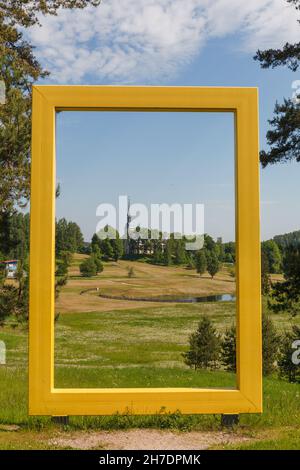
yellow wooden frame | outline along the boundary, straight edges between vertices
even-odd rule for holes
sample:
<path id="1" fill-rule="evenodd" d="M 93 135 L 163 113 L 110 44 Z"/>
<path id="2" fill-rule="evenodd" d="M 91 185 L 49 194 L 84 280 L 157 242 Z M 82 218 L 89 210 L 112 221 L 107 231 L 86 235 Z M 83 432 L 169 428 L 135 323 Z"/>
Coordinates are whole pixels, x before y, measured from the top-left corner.
<path id="1" fill-rule="evenodd" d="M 137 414 L 154 414 L 163 408 L 171 413 L 179 410 L 183 413 L 254 413 L 262 412 L 262 376 L 260 266 L 258 122 L 258 92 L 256 88 L 149 87 L 95 86 L 33 86 L 31 211 L 30 286 L 29 382 L 29 415 L 106 415 L 127 411 Z M 89 389 L 59 389 L 54 387 L 54 293 L 55 259 L 55 113 L 61 110 L 148 111 L 233 112 L 235 117 L 236 155 L 235 163 L 236 173 L 236 226 L 237 280 L 237 389 L 155 388 Z"/>

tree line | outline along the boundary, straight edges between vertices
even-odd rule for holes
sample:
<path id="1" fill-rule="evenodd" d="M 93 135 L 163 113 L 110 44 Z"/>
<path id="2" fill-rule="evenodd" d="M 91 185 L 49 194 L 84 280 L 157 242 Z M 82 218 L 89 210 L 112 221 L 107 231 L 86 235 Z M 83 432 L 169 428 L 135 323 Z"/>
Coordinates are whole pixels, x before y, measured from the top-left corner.
<path id="1" fill-rule="evenodd" d="M 191 334 L 189 338 L 189 349 L 182 354 L 185 364 L 196 371 L 200 369 L 211 369 L 209 370 L 221 369 L 231 372 L 236 372 L 236 327 L 234 324 L 222 333 L 218 332 L 213 322 L 208 315 L 203 315 L 200 320 L 196 331 Z M 295 350 L 292 343 L 300 338 L 300 327 L 294 325 L 289 330 L 282 334 L 278 334 L 273 322 L 269 316 L 264 314 L 262 320 L 262 353 L 263 375 L 267 376 L 273 373 L 278 373 L 280 377 L 284 378 L 291 382 L 296 382 L 300 383 L 300 365 L 291 360 Z"/>
<path id="2" fill-rule="evenodd" d="M 116 262 L 120 259 L 134 260 L 143 258 L 151 264 L 167 266 L 177 265 L 184 265 L 190 269 L 196 269 L 200 275 L 207 271 L 213 278 L 220 269 L 225 255 L 225 250 L 220 240 L 216 242 L 207 233 L 204 237 L 204 248 L 197 252 L 190 251 L 186 249 L 187 238 L 177 239 L 172 233 L 168 239 L 163 238 L 161 233 L 158 239 L 145 239 L 138 237 L 135 239 L 125 240 L 121 238 L 118 232 L 110 227 L 105 227 L 104 232 L 113 231 L 114 238 L 103 237 L 103 234 L 94 234 L 89 246 L 85 248 L 85 252 L 90 255 L 93 261 L 96 253 L 101 260 L 107 261 L 111 260 Z M 86 259 L 82 264 L 82 274 L 87 272 L 87 266 L 89 266 L 90 276 L 95 275 L 95 267 L 90 259 L 87 263 Z"/>
<path id="3" fill-rule="evenodd" d="M 0 225 L 0 261 L 11 259 L 25 260 L 29 256 L 30 233 L 30 213 L 14 212 L 10 216 L 2 217 L 1 221 L 3 225 Z M 79 226 L 77 223 L 62 218 L 56 221 L 56 235 L 55 233 L 56 242 L 55 249 L 57 257 L 62 251 L 67 251 L 72 253 L 83 252 L 85 248 L 83 235 Z"/>
<path id="4" fill-rule="evenodd" d="M 78 224 L 62 218 L 56 221 L 56 247 L 57 273 L 62 284 L 62 274 L 66 277 L 70 259 L 68 254 L 83 253 L 90 255 L 92 259 L 84 263 L 81 271 L 82 275 L 93 276 L 103 271 L 103 261 L 125 259 L 130 260 L 145 258 L 149 263 L 168 266 L 175 265 L 184 265 L 189 269 L 195 269 L 200 276 L 207 272 L 212 278 L 218 273 L 223 264 L 231 265 L 230 272 L 234 277 L 235 251 L 235 242 L 229 242 L 223 243 L 221 237 L 216 241 L 208 234 L 204 234 L 204 244 L 202 249 L 197 251 L 186 250 L 186 238 L 178 239 L 172 233 L 167 241 L 160 233 L 158 239 L 152 240 L 139 237 L 128 241 L 121 239 L 119 233 L 110 227 L 106 227 L 103 234 L 94 234 L 90 243 L 84 242 L 84 237 Z M 262 294 L 269 296 L 269 306 L 274 312 L 287 311 L 294 315 L 299 311 L 300 295 L 300 230 L 289 234 L 279 235 L 270 240 L 263 241 L 261 245 L 262 261 Z M 28 280 L 29 275 L 28 266 L 30 218 L 28 213 L 15 212 L 8 216 L 0 218 L 0 262 L 10 258 L 19 260 L 20 271 L 18 275 L 24 290 L 28 289 Z M 13 304 L 6 298 L 9 290 L 10 297 L 27 298 L 27 292 L 16 292 L 12 289 L 7 289 L 4 283 L 4 264 L 0 264 L 1 280 L 0 296 L 4 295 L 6 303 Z M 271 281 L 270 274 L 283 273 L 284 281 Z M 105 238 L 105 232 L 114 230 L 114 238 Z M 127 253 L 126 246 L 129 242 L 129 249 Z M 27 281 L 22 279 L 22 272 Z"/>

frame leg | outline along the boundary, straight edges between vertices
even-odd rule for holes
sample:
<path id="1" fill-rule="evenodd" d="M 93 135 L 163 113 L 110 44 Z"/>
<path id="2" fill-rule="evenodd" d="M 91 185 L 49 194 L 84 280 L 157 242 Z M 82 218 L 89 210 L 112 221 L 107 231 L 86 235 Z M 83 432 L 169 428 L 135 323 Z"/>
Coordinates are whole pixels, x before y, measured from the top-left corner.
<path id="1" fill-rule="evenodd" d="M 69 425 L 69 416 L 52 416 L 51 419 L 51 421 L 55 424 L 66 426 Z"/>
<path id="2" fill-rule="evenodd" d="M 222 414 L 221 417 L 221 426 L 224 427 L 232 427 L 239 424 L 239 415 L 237 414 Z"/>

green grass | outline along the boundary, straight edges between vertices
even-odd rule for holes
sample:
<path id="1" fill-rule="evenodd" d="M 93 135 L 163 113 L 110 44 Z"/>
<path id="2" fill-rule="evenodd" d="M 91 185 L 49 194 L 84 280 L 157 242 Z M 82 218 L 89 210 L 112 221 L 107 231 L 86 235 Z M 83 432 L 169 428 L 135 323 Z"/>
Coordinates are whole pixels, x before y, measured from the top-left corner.
<path id="1" fill-rule="evenodd" d="M 176 304 L 171 306 L 97 313 L 73 314 L 61 315 L 56 325 L 56 352 L 55 359 L 56 365 L 55 384 L 60 387 L 66 386 L 74 387 L 74 377 L 80 379 L 81 387 L 109 386 L 118 387 L 123 386 L 128 387 L 141 386 L 145 383 L 149 386 L 202 386 L 201 381 L 195 373 L 184 365 L 182 353 L 187 350 L 189 335 L 196 327 L 202 313 L 208 313 L 220 330 L 232 323 L 234 314 L 234 306 L 224 302 L 216 305 L 208 304 Z M 226 386 L 234 387 L 235 380 L 233 375 L 226 374 Z M 206 386 L 218 386 L 213 374 L 209 374 L 211 385 L 205 380 Z M 72 368 L 76 369 L 76 375 L 72 373 Z"/>
<path id="2" fill-rule="evenodd" d="M 300 420 L 300 387 L 296 384 L 292 384 L 279 380 L 275 377 L 264 379 L 264 411 L 262 415 L 241 415 L 241 425 L 244 431 L 261 431 L 267 429 L 276 429 L 282 427 L 298 427 Z M 70 427 L 76 429 L 114 429 L 136 427 L 148 427 L 202 430 L 211 430 L 219 428 L 219 419 L 213 416 L 196 415 L 184 416 L 180 414 L 170 415 L 161 413 L 155 416 L 143 416 L 117 415 L 110 417 L 72 417 Z M 27 372 L 25 367 L 9 368 L 0 367 L 0 374 L 1 387 L 0 392 L 0 424 L 17 424 L 28 429 L 41 429 L 50 426 L 50 419 L 45 417 L 34 417 L 28 418 L 27 411 Z M 215 382 L 218 386 L 227 387 L 230 379 L 225 372 L 212 372 L 200 371 L 194 373 L 194 385 L 204 386 L 211 385 Z M 162 381 L 167 378 L 170 386 L 179 386 L 185 374 L 177 374 L 172 377 L 166 373 L 156 379 L 157 386 L 163 386 Z M 153 378 L 154 369 L 142 368 L 136 371 L 136 385 L 145 386 L 144 378 Z M 76 387 L 81 378 L 76 370 L 71 368 L 65 371 L 68 384 L 71 379 Z M 95 371 L 90 370 L 88 374 L 91 384 L 97 385 L 100 377 Z M 114 379 L 114 371 L 104 377 L 108 381 L 104 386 L 110 385 Z M 124 384 L 128 378 L 125 374 L 120 376 L 125 379 Z"/>
<path id="3" fill-rule="evenodd" d="M 296 428 L 290 428 L 286 429 L 282 429 L 276 429 L 267 433 L 262 433 L 255 439 L 251 442 L 233 446 L 216 447 L 216 449 L 221 448 L 229 450 L 231 449 L 244 450 L 300 450 L 300 430 Z"/>
<path id="4" fill-rule="evenodd" d="M 235 379 L 234 374 L 223 372 L 216 373 L 211 371 L 205 372 L 196 372 L 189 370 L 184 370 L 177 368 L 166 368 L 142 367 L 127 367 L 119 369 L 115 368 L 103 369 L 96 368 L 78 369 L 76 375 L 72 369 L 68 367 L 59 368 L 57 372 L 57 379 L 58 387 L 63 387 L 77 388 L 79 383 L 81 387 L 97 387 L 112 388 L 117 387 L 121 388 L 132 387 L 186 387 L 215 388 L 219 387 L 234 388 Z"/>

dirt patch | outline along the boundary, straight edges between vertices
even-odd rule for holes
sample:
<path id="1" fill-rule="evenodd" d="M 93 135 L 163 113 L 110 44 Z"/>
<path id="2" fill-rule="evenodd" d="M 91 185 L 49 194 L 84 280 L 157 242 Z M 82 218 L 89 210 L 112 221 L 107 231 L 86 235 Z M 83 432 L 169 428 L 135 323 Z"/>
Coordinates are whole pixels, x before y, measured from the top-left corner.
<path id="1" fill-rule="evenodd" d="M 91 449 L 130 450 L 170 450 L 174 449 L 179 450 L 203 450 L 211 447 L 249 441 L 250 438 L 235 434 L 232 432 L 188 432 L 184 433 L 167 431 L 151 430 L 130 430 L 126 431 L 122 431 L 83 433 L 74 433 L 70 435 L 58 435 L 55 439 L 51 439 L 47 444 L 63 447 L 86 450 Z"/>

